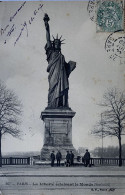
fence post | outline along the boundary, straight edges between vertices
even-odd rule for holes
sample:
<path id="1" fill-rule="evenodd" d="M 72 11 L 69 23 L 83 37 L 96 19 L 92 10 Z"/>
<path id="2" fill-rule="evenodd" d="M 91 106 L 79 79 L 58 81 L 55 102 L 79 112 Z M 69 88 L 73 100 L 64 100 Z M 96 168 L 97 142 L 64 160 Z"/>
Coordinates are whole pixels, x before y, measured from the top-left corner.
<path id="1" fill-rule="evenodd" d="M 2 167 L 2 157 L 0 157 L 0 167 Z"/>
<path id="2" fill-rule="evenodd" d="M 103 165 L 103 158 L 101 158 L 101 165 Z"/>
<path id="3" fill-rule="evenodd" d="M 30 157 L 28 157 L 27 160 L 27 164 L 30 165 Z"/>
<path id="4" fill-rule="evenodd" d="M 100 158 L 100 166 L 102 163 L 102 158 Z"/>
<path id="5" fill-rule="evenodd" d="M 10 157 L 10 165 L 12 165 L 12 157 Z"/>
<path id="6" fill-rule="evenodd" d="M 92 165 L 92 158 L 90 158 L 90 165 Z"/>

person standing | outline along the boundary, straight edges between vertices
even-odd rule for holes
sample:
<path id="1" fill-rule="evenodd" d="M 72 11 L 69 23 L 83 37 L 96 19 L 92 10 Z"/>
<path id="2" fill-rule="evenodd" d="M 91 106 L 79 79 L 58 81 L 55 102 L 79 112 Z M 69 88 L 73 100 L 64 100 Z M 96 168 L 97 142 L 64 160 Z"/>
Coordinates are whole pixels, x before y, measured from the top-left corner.
<path id="1" fill-rule="evenodd" d="M 90 152 L 89 154 L 88 149 L 86 149 L 86 152 L 83 158 L 84 158 L 85 163 L 85 167 L 88 167 L 86 166 L 90 165 Z"/>
<path id="2" fill-rule="evenodd" d="M 54 152 L 53 150 L 50 156 L 51 160 L 51 166 L 53 167 L 54 166 L 55 156 Z"/>
<path id="3" fill-rule="evenodd" d="M 74 155 L 72 151 L 70 151 L 70 165 L 73 166 L 74 164 Z"/>
<path id="4" fill-rule="evenodd" d="M 58 149 L 57 155 L 56 153 L 57 166 L 60 166 L 60 162 L 62 157 L 61 153 Z"/>
<path id="5" fill-rule="evenodd" d="M 70 165 L 70 155 L 69 151 L 67 151 L 66 160 L 66 166 L 69 167 Z"/>

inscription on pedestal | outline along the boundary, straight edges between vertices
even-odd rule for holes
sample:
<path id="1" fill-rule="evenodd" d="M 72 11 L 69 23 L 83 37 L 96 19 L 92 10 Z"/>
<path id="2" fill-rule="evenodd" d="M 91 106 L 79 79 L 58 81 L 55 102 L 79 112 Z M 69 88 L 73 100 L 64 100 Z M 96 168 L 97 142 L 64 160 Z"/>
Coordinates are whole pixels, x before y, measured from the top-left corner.
<path id="1" fill-rule="evenodd" d="M 68 132 L 68 121 L 50 121 L 50 133 L 53 134 L 67 134 Z"/>

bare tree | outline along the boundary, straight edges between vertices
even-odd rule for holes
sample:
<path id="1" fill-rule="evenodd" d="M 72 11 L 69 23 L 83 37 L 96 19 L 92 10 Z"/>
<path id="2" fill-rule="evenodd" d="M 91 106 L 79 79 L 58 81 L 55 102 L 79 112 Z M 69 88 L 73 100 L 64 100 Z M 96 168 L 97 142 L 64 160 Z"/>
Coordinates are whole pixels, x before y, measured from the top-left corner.
<path id="1" fill-rule="evenodd" d="M 5 134 L 9 134 L 15 137 L 19 138 L 20 136 L 20 131 L 18 127 L 20 123 L 20 117 L 22 110 L 22 105 L 20 101 L 18 99 L 14 92 L 10 90 L 8 90 L 4 83 L 0 81 L 0 166 L 2 166 L 2 161 L 1 144 L 1 140 L 3 135 Z"/>
<path id="2" fill-rule="evenodd" d="M 105 112 L 101 113 L 101 120 L 96 124 L 92 133 L 101 137 L 111 136 L 115 136 L 118 138 L 119 146 L 119 166 L 122 166 L 122 150 L 121 139 L 123 134 L 124 136 L 125 124 L 125 96 L 124 92 L 120 92 L 118 89 L 114 88 L 112 89 L 110 89 L 105 92 L 103 96 L 103 103 L 99 104 L 100 106 L 104 107 L 104 111 Z"/>

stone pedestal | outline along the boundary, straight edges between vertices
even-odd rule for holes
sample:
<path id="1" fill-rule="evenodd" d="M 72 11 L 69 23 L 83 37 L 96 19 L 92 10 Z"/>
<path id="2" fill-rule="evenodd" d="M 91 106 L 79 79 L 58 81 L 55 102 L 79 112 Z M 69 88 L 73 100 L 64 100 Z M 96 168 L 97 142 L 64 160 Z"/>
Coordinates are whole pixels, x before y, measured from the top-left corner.
<path id="1" fill-rule="evenodd" d="M 62 158 L 65 159 L 67 149 L 68 150 L 72 150 L 76 157 L 77 153 L 72 143 L 72 119 L 75 115 L 75 112 L 70 109 L 45 109 L 41 114 L 41 118 L 44 122 L 45 124 L 44 139 L 44 143 L 43 147 L 41 151 L 41 160 L 50 160 L 50 153 L 54 150 L 56 155 L 57 150 L 60 150 L 62 154 Z"/>

